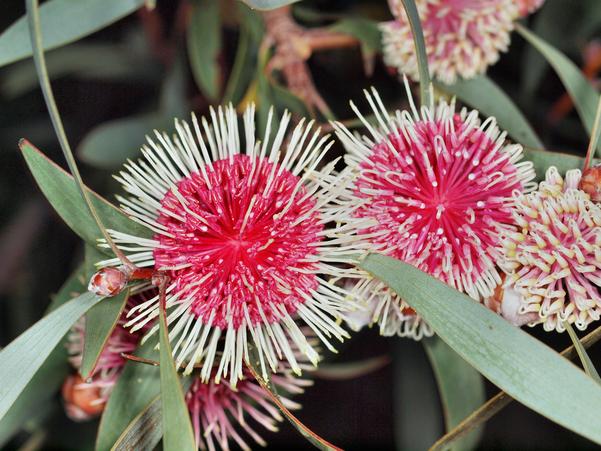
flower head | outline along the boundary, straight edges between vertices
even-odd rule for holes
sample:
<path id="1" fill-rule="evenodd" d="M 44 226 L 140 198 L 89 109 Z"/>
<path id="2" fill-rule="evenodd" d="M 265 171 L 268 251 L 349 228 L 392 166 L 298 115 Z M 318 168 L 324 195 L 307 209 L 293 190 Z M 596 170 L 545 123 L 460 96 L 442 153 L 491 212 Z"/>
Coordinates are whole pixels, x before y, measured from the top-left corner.
<path id="1" fill-rule="evenodd" d="M 492 117 L 481 124 L 476 111 L 455 111 L 455 105 L 441 100 L 437 107 L 423 107 L 419 114 L 411 101 L 413 113 L 397 111 L 394 116 L 388 114 L 374 89 L 373 95 L 366 94 L 380 127 L 367 123 L 357 109 L 353 107 L 370 132 L 371 137 L 354 136 L 340 124 L 336 125 L 337 133 L 347 149 L 348 176 L 353 180 L 341 197 L 339 210 L 345 210 L 346 233 L 353 235 L 358 246 L 367 246 L 368 250 L 386 254 L 409 263 L 478 300 L 490 297 L 501 280 L 494 264 L 501 254 L 500 233 L 515 230 L 511 207 L 512 192 L 531 188 L 534 174 L 531 163 L 520 163 L 522 146 L 506 143 L 505 134 L 499 131 Z M 355 294 L 369 302 L 376 296 L 379 305 L 374 312 L 374 319 L 380 322 L 381 332 L 388 335 L 396 333 L 417 338 L 432 332 L 408 305 L 382 283 L 366 276 L 356 284 Z"/>
<path id="2" fill-rule="evenodd" d="M 536 317 L 531 321 L 531 325 L 542 323 L 545 330 L 565 331 L 564 321 L 574 325 L 582 331 L 593 321 L 598 320 L 601 315 L 601 208 L 591 201 L 589 195 L 578 188 L 581 177 L 580 170 L 568 171 L 564 180 L 554 166 L 547 170 L 545 181 L 540 182 L 538 190 L 529 194 L 516 195 L 515 201 L 514 218 L 519 227 L 519 231 L 508 234 L 504 241 L 504 255 L 500 265 L 508 274 L 505 285 L 519 294 L 520 302 L 518 313 L 522 315 L 535 313 Z"/>
<path id="3" fill-rule="evenodd" d="M 154 232 L 153 240 L 112 231 L 117 242 L 137 265 L 164 271 L 171 281 L 167 291 L 168 322 L 177 366 L 184 366 L 187 373 L 202 361 L 201 379 L 206 382 L 211 375 L 214 361 L 218 361 L 216 381 L 229 374 L 232 386 L 241 375 L 250 340 L 274 372 L 280 359 L 288 360 L 294 372 L 301 371 L 291 350 L 292 343 L 313 362 L 317 363 L 317 354 L 297 325 L 297 321 L 306 323 L 331 350 L 330 337 L 341 339 L 348 334 L 335 321 L 348 303 L 344 291 L 326 279 L 340 271 L 333 264 L 350 262 L 349 251 L 337 248 L 336 243 L 326 238 L 325 224 L 337 220 L 326 212 L 324 207 L 340 188 L 336 180 L 324 182 L 335 165 L 329 164 L 321 173 L 315 170 L 329 147 L 328 140 L 303 122 L 296 127 L 285 145 L 284 141 L 291 115 L 284 114 L 271 142 L 273 117 L 270 113 L 263 143 L 255 141 L 254 106 L 249 107 L 244 114 L 244 142 L 242 146 L 235 109 L 231 107 L 211 111 L 211 123 L 204 118 L 199 121 L 193 115 L 192 126 L 176 120 L 177 135 L 172 138 L 156 131 L 156 141 L 149 140 L 140 162 L 128 162 L 117 178 L 132 197 L 120 199 L 126 212 Z M 156 297 L 130 310 L 129 326 L 136 331 L 157 317 L 159 304 Z M 100 265 L 118 265 L 116 259 Z"/>
<path id="4" fill-rule="evenodd" d="M 278 408 L 273 403 L 266 392 L 256 381 L 248 370 L 244 369 L 242 378 L 234 389 L 227 380 L 218 384 L 211 380 L 204 384 L 199 378 L 195 380 L 186 394 L 186 401 L 191 417 L 196 440 L 200 449 L 205 449 L 205 443 L 208 450 L 219 448 L 227 450 L 231 441 L 236 442 L 241 449 L 250 450 L 245 434 L 262 447 L 267 445 L 256 429 L 256 425 L 273 432 L 278 430 L 277 423 L 283 420 Z M 280 361 L 277 374 L 273 374 L 271 379 L 281 396 L 282 403 L 289 409 L 298 409 L 302 406 L 286 397 L 302 393 L 306 387 L 312 385 L 312 381 L 308 379 L 301 379 L 294 374 L 287 363 Z M 311 369 L 311 365 L 303 364 L 304 369 Z M 302 363 L 303 356 L 296 353 Z"/>
<path id="5" fill-rule="evenodd" d="M 499 58 L 499 53 L 507 50 L 510 40 L 510 34 L 513 29 L 513 21 L 518 15 L 517 3 L 512 0 L 416 0 L 424 36 L 429 67 L 431 74 L 444 83 L 453 84 L 458 77 L 469 79 L 484 73 L 489 65 L 494 64 Z M 419 79 L 417 59 L 410 25 L 401 0 L 389 0 L 390 8 L 396 20 L 381 24 L 384 53 L 384 59 L 387 65 L 397 68 L 400 73 L 408 74 L 414 80 Z"/>

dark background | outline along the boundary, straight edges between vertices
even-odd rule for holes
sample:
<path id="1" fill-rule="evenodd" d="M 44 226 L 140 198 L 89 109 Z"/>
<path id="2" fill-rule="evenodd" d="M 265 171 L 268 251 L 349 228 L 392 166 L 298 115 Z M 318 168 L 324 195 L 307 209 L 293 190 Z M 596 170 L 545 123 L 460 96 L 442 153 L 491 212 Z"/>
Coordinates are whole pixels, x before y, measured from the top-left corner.
<path id="1" fill-rule="evenodd" d="M 31 62 L 20 62 L 0 69 L 0 271 L 0 345 L 4 346 L 41 316 L 54 294 L 82 258 L 81 241 L 63 224 L 40 193 L 17 148 L 18 139 L 26 137 L 59 164 L 65 165 L 39 91 Z M 395 439 L 399 449 L 423 449 L 444 431 L 432 374 L 420 344 L 400 338 L 383 339 L 373 329 L 356 334 L 331 361 L 353 361 L 380 355 L 390 355 L 391 363 L 378 371 L 353 380 L 335 381 L 318 379 L 301 399 L 305 408 L 298 414 L 304 423 L 331 442 L 346 449 L 394 449 Z M 79 42 L 124 48 L 136 55 L 124 74 L 108 60 L 105 73 L 87 71 L 85 59 L 62 73 L 54 72 L 53 87 L 71 144 L 77 150 L 87 135 L 104 122 L 156 110 L 162 83 L 170 69 L 152 45 L 152 34 L 148 32 L 148 14 L 137 13 Z M 489 73 L 523 110 L 549 149 L 584 155 L 588 138 L 573 111 L 557 124 L 549 122 L 548 111 L 565 90 L 549 68 L 534 90 L 526 93 L 522 82 L 534 58 L 520 38 L 514 34 L 511 49 Z M 347 49 L 317 53 L 308 61 L 317 87 L 339 119 L 352 117 L 347 101 L 352 98 L 361 105 L 363 88 L 376 85 L 388 107 L 401 105 L 405 96 L 396 76 L 387 70 L 377 55 L 373 76 L 365 77 L 359 50 Z M 487 423 L 480 449 L 592 449 L 593 445 L 515 402 Z M 590 2 L 552 0 L 528 23 L 582 66 L 582 50 L 599 35 L 601 21 L 583 37 L 576 32 Z M 97 423 L 76 424 L 65 418 L 57 395 L 53 405 L 39 406 L 44 412 L 42 424 L 25 425 L 27 430 L 45 430 L 45 441 L 40 449 L 65 450 L 89 449 Z M 318 18 L 307 26 L 327 24 L 329 14 L 358 15 L 378 20 L 388 20 L 385 1 L 306 0 L 296 8 L 317 13 Z M 181 2 L 159 1 L 158 9 L 151 15 L 164 27 L 164 39 L 175 54 L 185 47 L 185 40 L 173 28 Z M 81 169 L 86 182 L 111 198 L 117 187 L 110 177 L 112 171 L 82 162 Z M 262 433 L 269 443 L 268 449 L 312 449 L 286 422 L 278 434 Z M 224 24 L 220 62 L 223 78 L 227 77 L 232 63 L 238 32 L 235 24 Z M 181 87 L 192 109 L 203 114 L 209 104 L 195 85 L 186 63 Z M 0 8 L 0 31 L 24 13 L 23 1 L 4 0 Z M 556 349 L 562 349 L 570 345 L 567 335 L 546 334 L 539 328 L 529 331 Z M 18 449 L 31 435 L 22 431 L 5 449 Z M 593 362 L 600 362 L 599 347 L 590 351 Z M 493 396 L 499 390 L 488 383 L 487 394 Z M 563 381 L 557 381 L 557 390 L 563 390 Z M 132 152 L 144 141 L 142 134 Z"/>

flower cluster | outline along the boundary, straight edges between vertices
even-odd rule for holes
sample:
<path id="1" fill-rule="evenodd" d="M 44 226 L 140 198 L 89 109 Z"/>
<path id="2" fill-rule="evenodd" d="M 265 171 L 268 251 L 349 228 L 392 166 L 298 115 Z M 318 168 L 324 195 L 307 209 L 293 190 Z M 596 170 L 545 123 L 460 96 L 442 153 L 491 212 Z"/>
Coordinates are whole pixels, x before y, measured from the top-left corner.
<path id="1" fill-rule="evenodd" d="M 234 107 L 211 109 L 211 119 L 192 117 L 191 125 L 177 121 L 173 138 L 159 132 L 142 150 L 142 160 L 128 162 L 117 177 L 129 196 L 119 198 L 126 214 L 152 231 L 152 239 L 110 231 L 116 243 L 136 266 L 167 275 L 166 303 L 169 334 L 177 367 L 195 376 L 185 396 L 199 448 L 228 449 L 230 441 L 248 450 L 250 440 L 264 445 L 255 425 L 274 431 L 281 416 L 266 392 L 257 384 L 246 366 L 252 346 L 264 375 L 273 371 L 272 381 L 284 394 L 283 402 L 290 408 L 299 406 L 285 396 L 299 393 L 311 382 L 298 377 L 318 364 L 321 344 L 334 351 L 332 340 L 348 337 L 344 323 L 355 331 L 367 324 L 378 323 L 381 334 L 420 338 L 434 333 L 417 312 L 386 285 L 355 266 L 360 256 L 377 251 L 410 264 L 503 314 L 515 324 L 544 323 L 545 329 L 562 331 L 565 320 L 582 329 L 601 316 L 601 210 L 580 187 L 580 172 L 568 172 L 565 182 L 553 168 L 537 189 L 532 162 L 522 162 L 522 146 L 509 142 L 492 117 L 481 121 L 477 111 L 456 108 L 454 99 L 416 108 L 407 83 L 409 110 L 389 112 L 375 90 L 365 95 L 375 118 L 373 125 L 350 103 L 370 134 L 353 134 L 340 123 L 332 123 L 337 137 L 346 149 L 344 170 L 335 170 L 338 160 L 321 163 L 333 141 L 302 121 L 287 135 L 291 115 L 276 119 L 270 111 L 262 142 L 256 139 L 253 105 L 243 115 L 244 131 L 240 135 Z M 99 414 L 125 363 L 122 353 L 131 353 L 139 343 L 156 335 L 160 298 L 155 290 L 143 299 L 133 298 L 114 331 L 90 381 L 84 382 L 74 376 L 63 387 L 68 413 L 80 419 Z M 70 335 L 69 347 L 73 366 L 81 366 L 84 323 L 78 323 Z M 455 6 L 471 6 L 471 1 L 456 1 L 437 13 L 439 20 Z M 112 258 L 99 263 L 108 275 L 121 261 Z M 110 291 L 122 282 L 105 285 L 94 282 Z M 439 1 L 430 1 L 422 5 L 441 7 Z"/>
<path id="2" fill-rule="evenodd" d="M 416 0 L 416 4 L 421 21 L 430 71 L 433 76 L 444 83 L 452 84 L 459 78 L 470 79 L 482 74 L 499 59 L 501 52 L 507 51 L 515 20 L 532 12 L 541 6 L 544 0 Z M 399 73 L 406 74 L 415 80 L 419 79 L 417 60 L 410 23 L 401 0 L 389 0 L 390 9 L 395 19 L 381 24 L 383 47 L 385 63 L 389 66 L 398 69 Z"/>

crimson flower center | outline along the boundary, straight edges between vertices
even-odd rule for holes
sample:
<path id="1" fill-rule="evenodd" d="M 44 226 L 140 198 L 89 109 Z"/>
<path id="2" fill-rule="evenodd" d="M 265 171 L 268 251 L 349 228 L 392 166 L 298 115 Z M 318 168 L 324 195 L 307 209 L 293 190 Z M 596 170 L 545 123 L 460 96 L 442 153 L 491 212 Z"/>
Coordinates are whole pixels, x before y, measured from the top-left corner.
<path id="1" fill-rule="evenodd" d="M 277 322 L 283 311 L 291 315 L 319 283 L 312 271 L 316 262 L 311 257 L 317 253 L 316 245 L 321 239 L 322 226 L 318 213 L 314 212 L 315 200 L 300 183 L 300 178 L 275 163 L 243 155 L 235 155 L 229 158 L 217 161 L 203 171 L 193 173 L 178 182 L 176 188 L 169 191 L 162 200 L 158 221 L 165 229 L 154 237 L 161 245 L 154 250 L 155 267 L 168 271 L 176 286 L 179 303 L 187 303 L 191 312 L 205 322 L 221 328 L 231 327 L 238 328 L 242 323 L 253 325 L 266 319 L 270 323 Z"/>

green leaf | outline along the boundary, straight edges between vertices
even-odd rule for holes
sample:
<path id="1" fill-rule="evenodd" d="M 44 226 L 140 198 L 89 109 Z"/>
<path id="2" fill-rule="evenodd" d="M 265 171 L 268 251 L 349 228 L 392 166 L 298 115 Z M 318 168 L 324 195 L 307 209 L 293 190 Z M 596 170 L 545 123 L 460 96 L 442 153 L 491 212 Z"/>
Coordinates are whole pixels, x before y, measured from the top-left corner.
<path id="1" fill-rule="evenodd" d="M 119 169 L 128 158 L 136 158 L 141 154 L 140 149 L 145 140 L 145 135 L 151 135 L 153 130 L 165 130 L 173 128 L 173 119 L 158 112 L 154 112 L 108 121 L 98 126 L 85 136 L 78 149 L 78 154 L 82 161 L 99 168 L 110 169 Z"/>
<path id="2" fill-rule="evenodd" d="M 103 302 L 96 305 L 87 312 L 85 320 L 86 322 L 84 344 L 81 367 L 79 371 L 83 379 L 85 380 L 92 376 L 102 351 L 106 344 L 122 313 L 129 296 L 129 289 L 127 289 L 114 297 L 108 298 Z M 90 278 L 96 270 L 94 264 L 100 260 L 104 259 L 104 255 L 96 248 L 86 244 L 85 255 L 87 269 L 88 267 L 86 280 Z"/>
<path id="3" fill-rule="evenodd" d="M 113 446 L 111 450 L 119 451 L 142 450 L 151 450 L 155 448 L 161 439 L 162 435 L 162 420 L 161 397 L 157 396 L 136 416 L 126 428 Z M 182 378 L 182 387 L 186 393 L 193 381 L 194 376 Z"/>
<path id="4" fill-rule="evenodd" d="M 579 338 L 571 325 L 567 322 L 564 323 L 565 327 L 580 359 L 585 372 L 598 383 L 601 383 L 601 379 L 593 363 L 587 353 Z"/>
<path id="5" fill-rule="evenodd" d="M 419 76 L 420 88 L 420 100 L 422 105 L 430 105 L 430 88 L 431 82 L 424 37 L 423 31 L 421 26 L 421 22 L 416 5 L 414 0 L 401 0 L 405 9 L 408 18 L 412 33 L 416 52 Z"/>
<path id="6" fill-rule="evenodd" d="M 387 366 L 390 362 L 388 355 L 382 355 L 357 361 L 327 364 L 322 364 L 312 373 L 316 378 L 328 380 L 348 380 L 358 378 L 379 370 Z"/>
<path id="7" fill-rule="evenodd" d="M 245 3 L 252 9 L 265 10 L 270 10 L 295 3 L 301 0 L 241 0 Z"/>
<path id="8" fill-rule="evenodd" d="M 197 447 L 194 436 L 189 413 L 173 358 L 168 332 L 164 302 L 163 298 L 163 305 L 159 308 L 160 338 L 160 370 L 163 440 L 163 447 L 165 451 L 196 451 Z"/>
<path id="9" fill-rule="evenodd" d="M 45 51 L 54 48 L 73 42 L 109 25 L 136 10 L 144 4 L 144 0 L 49 0 L 40 7 L 41 27 Z M 22 16 L 0 35 L 0 66 L 5 65 L 32 55 L 32 50 L 26 16 Z"/>
<path id="10" fill-rule="evenodd" d="M 392 347 L 393 363 L 392 367 L 393 387 L 392 409 L 394 440 L 396 450 L 426 450 L 443 432 L 441 405 L 431 367 L 421 343 L 410 340 L 395 337 L 392 341 Z"/>
<path id="11" fill-rule="evenodd" d="M 410 265 L 383 255 L 370 254 L 362 261 L 360 266 L 387 284 L 414 309 L 421 315 L 430 326 L 452 349 L 493 383 L 526 406 L 555 422 L 601 445 L 601 419 L 598 414 L 601 408 L 601 387 L 571 363 L 544 344 L 509 323 L 474 300 Z M 556 389 L 560 380 L 562 390 Z"/>
<path id="12" fill-rule="evenodd" d="M 100 422 L 96 443 L 96 451 L 107 451 L 111 449 L 131 422 L 160 395 L 160 375 L 157 367 L 133 361 L 128 361 L 125 366 L 110 396 Z M 155 340 L 150 339 L 137 350 L 136 355 L 143 358 L 152 358 L 157 353 L 153 350 L 157 344 Z"/>
<path id="13" fill-rule="evenodd" d="M 524 159 L 532 162 L 537 176 L 537 181 L 544 180 L 546 171 L 551 166 L 555 166 L 561 174 L 565 174 L 566 171 L 573 169 L 578 169 L 583 168 L 584 158 L 559 152 L 554 152 L 528 148 L 524 148 Z M 593 159 L 593 165 L 601 162 L 599 159 Z"/>
<path id="14" fill-rule="evenodd" d="M 25 422 L 33 416 L 40 405 L 47 403 L 60 387 L 69 372 L 68 355 L 67 350 L 64 344 L 65 338 L 64 336 L 51 352 L 46 360 L 27 384 L 21 393 L 0 422 L 0 448 L 22 427 Z M 79 294 L 85 291 L 83 267 L 79 267 L 67 280 L 53 299 L 48 309 L 47 313 L 51 312 Z"/>
<path id="15" fill-rule="evenodd" d="M 274 404 L 279 408 L 282 413 L 295 429 L 297 429 L 306 440 L 319 449 L 328 451 L 341 449 L 331 444 L 316 434 L 301 422 L 285 407 L 281 401 L 276 388 L 271 379 L 268 370 L 264 371 L 262 369 L 259 356 L 257 350 L 253 345 L 249 344 L 249 361 L 247 362 L 248 368 L 257 381 L 264 390 Z"/>
<path id="16" fill-rule="evenodd" d="M 485 401 L 485 391 L 484 382 L 480 374 L 468 364 L 444 342 L 437 337 L 423 339 L 423 344 L 433 369 L 442 403 L 445 422 L 447 432 L 451 430 L 467 416 L 482 405 Z M 475 449 L 482 434 L 482 427 L 457 441 L 452 447 L 452 451 L 459 451 Z"/>
<path id="17" fill-rule="evenodd" d="M 383 51 L 382 50 L 382 43 L 380 30 L 376 21 L 359 17 L 350 17 L 342 19 L 330 27 L 330 30 L 348 34 L 358 39 L 361 44 L 363 55 L 369 55 Z"/>
<path id="18" fill-rule="evenodd" d="M 564 55 L 537 36 L 522 26 L 517 24 L 516 29 L 524 38 L 544 56 L 554 69 L 561 80 L 572 99 L 576 109 L 589 135 L 593 128 L 596 109 L 600 97 L 597 91 L 584 76 L 575 64 Z M 601 150 L 601 145 L 598 145 L 597 150 Z"/>
<path id="19" fill-rule="evenodd" d="M 95 222 L 90 216 L 87 208 L 71 176 L 45 156 L 30 143 L 26 140 L 21 140 L 19 146 L 28 165 L 41 190 L 57 212 L 70 228 L 85 241 L 94 246 L 102 235 Z M 88 189 L 93 203 L 107 228 L 146 238 L 151 238 L 152 234 L 150 230 L 128 218 L 122 211 L 92 191 Z M 107 255 L 112 255 L 110 250 L 104 250 Z"/>
<path id="20" fill-rule="evenodd" d="M 156 396 L 132 421 L 126 428 L 110 450 L 120 451 L 133 450 L 151 450 L 155 448 L 161 440 L 162 434 L 161 400 L 160 396 Z"/>
<path id="21" fill-rule="evenodd" d="M 526 146 L 538 148 L 542 148 L 543 144 L 522 113 L 508 96 L 491 80 L 484 75 L 470 80 L 460 80 L 452 85 L 447 85 L 440 83 L 435 83 L 436 87 L 455 96 L 465 103 L 478 110 L 485 116 L 491 116 L 495 117 L 501 129 L 506 131 L 515 141 Z"/>
<path id="22" fill-rule="evenodd" d="M 187 32 L 187 46 L 191 69 L 195 80 L 199 88 L 210 100 L 214 101 L 218 98 L 220 89 L 220 70 L 218 60 L 218 56 L 221 49 L 221 34 L 219 4 L 219 0 L 200 0 L 195 2 Z"/>
<path id="23" fill-rule="evenodd" d="M 92 307 L 104 299 L 91 293 L 86 293 L 71 300 L 37 322 L 18 337 L 0 352 L 0 379 L 2 383 L 0 387 L 0 418 L 1 420 L 52 351 L 75 322 Z"/>

